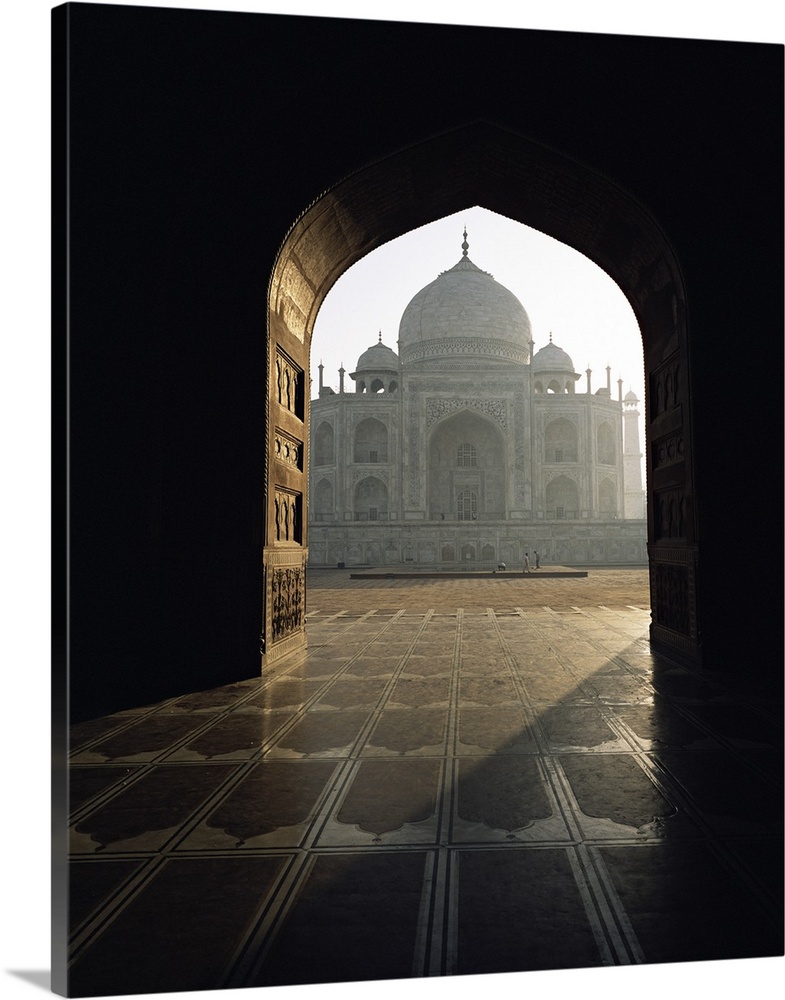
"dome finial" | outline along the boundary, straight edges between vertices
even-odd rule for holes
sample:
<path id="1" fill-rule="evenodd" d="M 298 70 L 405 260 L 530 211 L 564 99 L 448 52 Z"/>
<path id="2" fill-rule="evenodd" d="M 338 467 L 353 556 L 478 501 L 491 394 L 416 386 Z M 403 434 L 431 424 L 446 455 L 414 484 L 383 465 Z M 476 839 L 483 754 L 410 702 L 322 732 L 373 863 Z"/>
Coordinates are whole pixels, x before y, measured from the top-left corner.
<path id="1" fill-rule="evenodd" d="M 468 253 L 469 245 L 467 241 L 467 234 L 466 227 L 464 226 L 462 247 L 463 253 L 463 257 L 468 257 Z"/>
<path id="2" fill-rule="evenodd" d="M 381 345 L 382 339 L 382 334 L 380 329 L 378 336 L 378 343 L 380 343 Z"/>
<path id="3" fill-rule="evenodd" d="M 552 343 L 552 332 L 549 332 L 549 343 L 553 344 Z"/>

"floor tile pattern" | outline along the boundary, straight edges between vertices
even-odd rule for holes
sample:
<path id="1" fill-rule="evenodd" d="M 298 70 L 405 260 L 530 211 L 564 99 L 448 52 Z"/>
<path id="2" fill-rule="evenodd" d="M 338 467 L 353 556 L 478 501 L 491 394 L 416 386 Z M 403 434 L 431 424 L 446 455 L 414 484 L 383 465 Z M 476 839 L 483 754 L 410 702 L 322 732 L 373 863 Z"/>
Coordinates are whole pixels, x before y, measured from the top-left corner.
<path id="1" fill-rule="evenodd" d="M 483 607 L 466 600 L 462 606 L 309 609 L 307 653 L 271 668 L 263 677 L 74 726 L 70 735 L 71 950 L 70 989 L 73 996 L 396 978 L 781 954 L 782 733 L 777 706 L 723 677 L 694 673 L 651 653 L 647 641 L 648 611 L 632 605 Z"/>

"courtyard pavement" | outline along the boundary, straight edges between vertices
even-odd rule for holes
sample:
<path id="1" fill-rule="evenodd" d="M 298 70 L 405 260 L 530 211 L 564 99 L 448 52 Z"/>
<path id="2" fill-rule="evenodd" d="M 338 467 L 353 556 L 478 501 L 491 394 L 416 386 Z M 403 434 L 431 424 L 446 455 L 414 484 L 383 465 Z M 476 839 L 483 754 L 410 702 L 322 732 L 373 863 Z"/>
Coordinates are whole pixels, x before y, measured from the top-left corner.
<path id="1" fill-rule="evenodd" d="M 736 679 L 691 671 L 650 651 L 647 570 L 591 570 L 587 578 L 552 579 L 352 580 L 348 571 L 309 572 L 306 652 L 267 668 L 261 677 L 82 723 L 71 731 L 71 996 L 403 978 L 782 955 L 782 734 L 779 705 Z"/>

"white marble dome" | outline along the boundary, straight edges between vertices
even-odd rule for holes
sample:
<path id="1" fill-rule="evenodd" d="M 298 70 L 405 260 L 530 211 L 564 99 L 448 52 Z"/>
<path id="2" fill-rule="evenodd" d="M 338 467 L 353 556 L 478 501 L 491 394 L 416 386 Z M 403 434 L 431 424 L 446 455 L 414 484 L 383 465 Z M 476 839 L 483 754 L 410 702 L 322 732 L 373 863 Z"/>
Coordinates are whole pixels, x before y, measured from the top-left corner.
<path id="1" fill-rule="evenodd" d="M 357 361 L 356 372 L 371 371 L 398 371 L 399 366 L 398 355 L 389 347 L 383 344 L 380 340 L 362 353 Z"/>
<path id="2" fill-rule="evenodd" d="M 570 373 L 574 373 L 573 361 L 567 353 L 556 345 L 551 342 L 536 352 L 532 360 L 532 371 L 540 371 Z"/>
<path id="3" fill-rule="evenodd" d="M 468 258 L 468 246 L 464 239 L 464 254 L 455 266 L 441 274 L 417 293 L 405 309 L 399 326 L 399 352 L 403 363 L 442 367 L 446 361 L 454 367 L 469 359 L 475 368 L 480 360 L 492 366 L 528 363 L 531 337 L 531 324 L 524 307 L 512 292 L 496 281 L 491 274 L 480 269 Z"/>

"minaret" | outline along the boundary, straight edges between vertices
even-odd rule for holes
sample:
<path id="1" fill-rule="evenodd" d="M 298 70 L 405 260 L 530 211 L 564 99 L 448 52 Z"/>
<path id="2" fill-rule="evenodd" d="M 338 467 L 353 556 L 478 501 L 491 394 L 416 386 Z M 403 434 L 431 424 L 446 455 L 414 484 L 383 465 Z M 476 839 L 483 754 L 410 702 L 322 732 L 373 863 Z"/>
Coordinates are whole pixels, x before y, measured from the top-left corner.
<path id="1" fill-rule="evenodd" d="M 324 388 L 323 383 L 323 373 L 324 367 L 321 359 L 318 366 L 319 374 L 319 396 L 321 397 Z"/>
<path id="2" fill-rule="evenodd" d="M 339 369 L 339 393 L 342 394 L 344 393 L 344 380 L 345 370 L 342 363 Z"/>
<path id="3" fill-rule="evenodd" d="M 638 398 L 631 389 L 623 398 L 624 444 L 623 460 L 624 464 L 624 515 L 626 519 L 645 519 L 645 494 L 643 489 L 641 465 L 642 453 L 640 447 Z"/>

